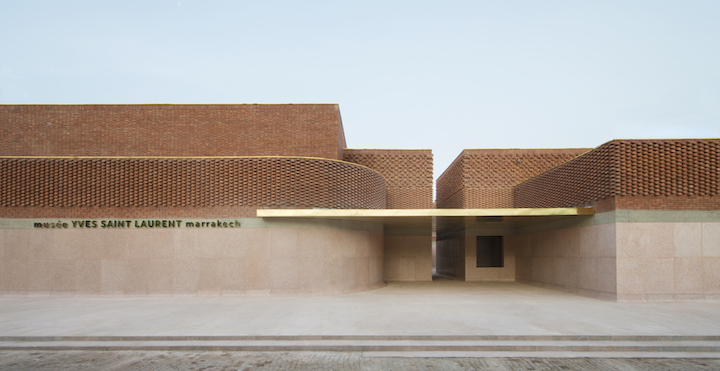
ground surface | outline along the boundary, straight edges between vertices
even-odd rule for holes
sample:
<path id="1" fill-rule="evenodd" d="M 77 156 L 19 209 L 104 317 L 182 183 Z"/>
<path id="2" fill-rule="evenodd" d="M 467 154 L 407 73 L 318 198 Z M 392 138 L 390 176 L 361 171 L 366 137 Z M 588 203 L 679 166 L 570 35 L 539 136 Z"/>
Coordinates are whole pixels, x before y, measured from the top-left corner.
<path id="1" fill-rule="evenodd" d="M 720 337 L 720 301 L 662 303 L 614 303 L 516 283 L 479 283 L 442 280 L 437 282 L 391 283 L 382 289 L 350 294 L 313 297 L 65 297 L 0 297 L 0 336 L 9 347 L 26 337 L 45 337 L 42 346 L 62 345 L 55 337 L 174 337 L 263 336 L 267 337 L 298 336 L 530 336 L 643 336 Z M 720 359 L 708 352 L 709 358 L 677 359 L 685 355 L 670 354 L 670 358 L 636 358 L 631 354 L 611 354 L 601 358 L 578 358 L 578 353 L 566 352 L 566 358 L 544 358 L 529 351 L 523 358 L 496 358 L 494 354 L 483 358 L 420 358 L 407 353 L 398 358 L 382 357 L 368 353 L 336 351 L 272 351 L 146 350 L 37 350 L 27 347 L 14 350 L 0 350 L 0 370 L 537 370 L 720 370 Z M 94 345 L 102 349 L 105 343 L 96 341 Z"/>
<path id="2" fill-rule="evenodd" d="M 535 371 L 552 370 L 581 370 L 585 371 L 602 370 L 720 370 L 720 359 L 608 359 L 580 358 L 365 358 L 359 353 L 325 352 L 196 352 L 174 351 L 0 351 L 0 370 L 451 370 L 531 370 Z"/>
<path id="3" fill-rule="evenodd" d="M 348 335 L 648 335 L 720 335 L 720 302 L 634 303 L 615 303 L 512 282 L 464 282 L 443 280 L 430 282 L 392 282 L 380 289 L 349 294 L 308 297 L 129 297 L 0 297 L 0 336 L 137 336 Z"/>

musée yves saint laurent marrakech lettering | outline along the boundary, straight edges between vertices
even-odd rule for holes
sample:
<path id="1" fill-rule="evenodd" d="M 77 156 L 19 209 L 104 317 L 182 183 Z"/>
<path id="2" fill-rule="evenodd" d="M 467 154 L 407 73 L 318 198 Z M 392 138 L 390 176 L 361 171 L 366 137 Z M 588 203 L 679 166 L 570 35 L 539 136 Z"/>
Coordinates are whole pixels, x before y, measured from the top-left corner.
<path id="1" fill-rule="evenodd" d="M 325 295 L 375 289 L 390 281 L 431 281 L 434 274 L 467 281 L 517 281 L 607 300 L 626 301 L 720 300 L 719 139 L 667 140 L 614 140 L 593 148 L 547 149 L 465 149 L 438 178 L 434 198 L 431 149 L 348 149 L 337 104 L 228 104 L 224 105 L 0 105 L 0 239 L 0 295 L 216 295 Z"/>
<path id="2" fill-rule="evenodd" d="M 193 221 L 171 220 L 162 219 L 164 220 L 73 220 L 69 222 L 64 222 L 60 221 L 54 222 L 34 222 L 32 227 L 37 228 L 53 229 L 58 228 L 76 228 L 80 229 L 97 228 L 179 228 L 185 227 L 186 228 L 241 228 L 241 223 L 236 220 Z"/>

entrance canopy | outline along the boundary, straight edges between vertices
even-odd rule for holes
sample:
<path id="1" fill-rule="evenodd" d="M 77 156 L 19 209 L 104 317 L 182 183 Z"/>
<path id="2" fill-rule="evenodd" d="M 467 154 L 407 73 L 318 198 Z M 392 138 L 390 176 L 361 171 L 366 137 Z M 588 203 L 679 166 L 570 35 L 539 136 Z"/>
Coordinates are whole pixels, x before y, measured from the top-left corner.
<path id="1" fill-rule="evenodd" d="M 377 223 L 381 223 L 387 228 L 434 228 L 440 231 L 447 231 L 470 228 L 480 225 L 485 226 L 489 224 L 500 229 L 524 227 L 575 218 L 594 215 L 594 208 L 506 208 L 502 209 L 261 209 L 257 210 L 257 216 L 263 218 L 323 219 L 360 221 Z"/>

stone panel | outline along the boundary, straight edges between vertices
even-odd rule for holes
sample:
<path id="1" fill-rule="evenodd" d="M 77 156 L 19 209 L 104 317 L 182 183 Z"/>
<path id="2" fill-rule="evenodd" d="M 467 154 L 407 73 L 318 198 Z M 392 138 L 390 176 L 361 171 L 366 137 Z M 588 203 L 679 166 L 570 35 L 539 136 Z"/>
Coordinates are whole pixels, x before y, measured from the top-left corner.
<path id="1" fill-rule="evenodd" d="M 383 233 L 330 227 L 314 228 L 239 228 L 231 230 L 217 229 L 186 229 L 66 230 L 2 229 L 2 248 L 11 251 L 0 258 L 0 295 L 90 295 L 171 296 L 305 295 L 331 294 L 371 289 L 383 286 Z M 409 280 L 431 280 L 430 236 L 400 237 L 400 245 L 409 248 L 402 252 L 401 268 L 410 271 Z M 427 241 L 427 253 L 422 248 Z"/>
<path id="2" fill-rule="evenodd" d="M 702 246 L 703 256 L 708 257 L 720 257 L 720 222 L 716 223 L 702 223 Z"/>
<path id="3" fill-rule="evenodd" d="M 674 223 L 673 229 L 674 257 L 683 258 L 698 257 L 702 256 L 702 223 Z"/>
<path id="4" fill-rule="evenodd" d="M 715 248 L 708 235 L 713 233 L 712 227 L 718 223 L 690 223 L 686 222 L 670 223 L 656 223 L 620 223 L 616 225 L 618 235 L 617 240 L 618 259 L 617 264 L 618 301 L 663 301 L 701 299 L 713 298 L 720 294 L 720 286 L 713 281 L 720 278 L 713 270 Z"/>
<path id="5" fill-rule="evenodd" d="M 425 236 L 407 235 L 391 236 L 385 235 L 384 242 L 385 249 L 384 253 L 385 281 L 432 281 L 432 237 L 429 235 Z"/>

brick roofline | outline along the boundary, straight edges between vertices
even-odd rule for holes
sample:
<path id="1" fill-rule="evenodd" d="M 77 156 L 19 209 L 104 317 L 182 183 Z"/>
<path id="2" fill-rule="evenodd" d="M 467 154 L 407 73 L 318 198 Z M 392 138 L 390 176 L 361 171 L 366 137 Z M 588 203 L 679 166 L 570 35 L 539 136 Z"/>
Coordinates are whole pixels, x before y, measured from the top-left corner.
<path id="1" fill-rule="evenodd" d="M 364 165 L 352 162 L 341 160 L 326 158 L 302 156 L 0 156 L 0 159 L 84 159 L 166 159 L 185 159 L 189 160 L 196 159 L 251 159 L 255 158 L 259 159 L 274 158 L 306 159 L 315 160 L 321 160 L 349 164 L 368 169 L 382 176 L 382 174 L 376 170 Z"/>
<path id="2" fill-rule="evenodd" d="M 0 105 L 0 155 L 69 156 L 215 156 L 266 156 L 271 155 L 300 156 L 342 159 L 342 148 L 346 146 L 339 108 L 337 103 L 273 104 L 159 104 L 87 105 Z"/>
<path id="3" fill-rule="evenodd" d="M 208 104 L 202 103 L 130 103 L 108 104 L 84 103 L 72 103 L 64 104 L 66 103 L 52 104 L 4 104 L 0 103 L 0 106 L 106 106 L 104 107 L 111 106 L 230 106 L 235 105 L 240 106 L 263 105 L 335 105 L 339 106 L 339 103 L 212 103 Z"/>

